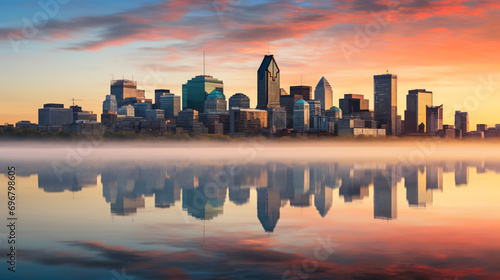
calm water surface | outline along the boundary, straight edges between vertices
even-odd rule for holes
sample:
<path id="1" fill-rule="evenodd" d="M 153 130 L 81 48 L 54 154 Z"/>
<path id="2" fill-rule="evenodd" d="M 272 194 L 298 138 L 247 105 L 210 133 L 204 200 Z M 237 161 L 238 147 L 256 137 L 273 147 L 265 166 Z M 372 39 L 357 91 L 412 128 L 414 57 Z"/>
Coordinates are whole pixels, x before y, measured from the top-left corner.
<path id="1" fill-rule="evenodd" d="M 221 163 L 199 164 L 192 162 L 96 162 L 83 164 L 62 174 L 55 172 L 51 165 L 43 162 L 23 162 L 15 164 L 18 170 L 17 187 L 18 216 L 17 241 L 17 273 L 7 272 L 6 255 L 2 254 L 2 279 L 309 279 L 500 279 L 500 161 L 437 161 L 415 166 L 393 162 L 281 162 L 235 165 Z M 5 161 L 0 182 L 3 187 L 7 184 Z M 6 221 L 7 209 L 2 209 L 2 222 Z M 4 253 L 7 244 L 4 237 L 0 244 Z M 1 195 L 2 205 L 6 205 L 6 195 Z"/>

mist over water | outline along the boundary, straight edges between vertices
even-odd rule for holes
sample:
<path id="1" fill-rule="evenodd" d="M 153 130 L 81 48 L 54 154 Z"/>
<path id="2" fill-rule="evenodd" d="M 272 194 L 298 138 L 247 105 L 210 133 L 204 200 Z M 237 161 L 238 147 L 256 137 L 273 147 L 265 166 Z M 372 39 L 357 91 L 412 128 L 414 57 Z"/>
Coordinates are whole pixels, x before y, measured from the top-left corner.
<path id="1" fill-rule="evenodd" d="M 99 143 L 86 150 L 77 143 L 2 143 L 0 165 L 5 166 L 16 165 L 19 218 L 22 228 L 18 237 L 19 270 L 13 279 L 37 278 L 112 279 L 124 274 L 135 279 L 331 279 L 491 279 L 500 277 L 498 268 L 500 245 L 500 208 L 499 204 L 500 158 L 495 143 L 383 142 L 358 142 L 310 141 L 285 143 L 252 141 L 230 142 L 181 142 L 163 143 L 139 142 Z M 8 176 L 0 176 L 0 184 L 5 184 Z M 5 196 L 0 196 L 0 202 L 5 205 Z"/>

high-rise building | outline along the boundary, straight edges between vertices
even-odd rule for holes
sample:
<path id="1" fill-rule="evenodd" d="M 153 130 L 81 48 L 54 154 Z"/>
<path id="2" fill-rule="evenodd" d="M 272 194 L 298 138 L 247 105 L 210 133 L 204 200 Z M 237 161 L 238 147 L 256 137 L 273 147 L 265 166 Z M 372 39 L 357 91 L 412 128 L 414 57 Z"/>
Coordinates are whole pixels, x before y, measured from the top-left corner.
<path id="1" fill-rule="evenodd" d="M 461 131 L 462 135 L 469 132 L 469 116 L 467 112 L 456 111 L 455 114 L 455 129 Z"/>
<path id="2" fill-rule="evenodd" d="M 181 97 L 170 93 L 171 94 L 167 94 L 160 96 L 159 103 L 159 109 L 160 109 L 164 110 L 165 114 L 165 118 L 173 118 L 177 117 L 181 107 Z"/>
<path id="3" fill-rule="evenodd" d="M 302 99 L 295 103 L 293 113 L 293 129 L 299 131 L 304 132 L 309 130 L 309 123 L 310 125 L 309 117 L 310 119 L 309 105 L 307 102 Z"/>
<path id="4" fill-rule="evenodd" d="M 395 135 L 397 131 L 397 125 L 396 121 L 397 115 L 397 75 L 389 74 L 385 74 L 381 75 L 374 75 L 374 108 L 375 120 L 379 122 L 380 126 L 386 129 L 387 135 Z"/>
<path id="5" fill-rule="evenodd" d="M 295 96 L 295 95 L 299 95 L 302 96 L 303 99 L 307 101 L 307 100 L 311 100 L 312 96 L 311 97 L 312 92 L 312 88 L 311 86 L 307 86 L 302 85 L 298 86 L 291 86 L 290 89 L 290 95 Z"/>
<path id="6" fill-rule="evenodd" d="M 314 122 L 315 118 L 320 116 L 322 115 L 321 102 L 317 100 L 308 100 L 307 102 L 309 105 L 309 110 L 310 114 L 309 121 L 309 128 L 311 129 L 318 130 L 318 128 L 314 126 Z"/>
<path id="7" fill-rule="evenodd" d="M 39 109 L 38 114 L 38 122 L 39 126 L 62 126 L 66 124 L 69 124 L 73 122 L 73 110 L 69 108 L 64 108 L 64 104 L 54 104 L 50 103 L 48 104 L 44 104 L 44 108 Z"/>
<path id="8" fill-rule="evenodd" d="M 280 95 L 289 95 L 289 93 L 283 88 L 281 88 L 280 91 Z"/>
<path id="9" fill-rule="evenodd" d="M 426 132 L 429 133 L 434 133 L 440 130 L 443 130 L 443 105 L 439 105 L 441 106 L 426 106 Z"/>
<path id="10" fill-rule="evenodd" d="M 258 79 L 258 100 L 257 109 L 264 110 L 268 108 L 276 108 L 280 106 L 280 71 L 278 66 L 275 60 L 273 55 L 266 55 L 263 60 L 259 68 L 257 73 Z"/>
<path id="11" fill-rule="evenodd" d="M 193 78 L 185 83 L 182 87 L 182 109 L 191 109 L 195 110 L 199 112 L 203 112 L 206 98 L 213 90 L 217 90 L 223 93 L 223 81 L 217 79 L 211 76 L 207 75 L 200 75 Z"/>
<path id="12" fill-rule="evenodd" d="M 136 103 L 132 105 L 134 107 L 135 113 L 135 117 L 146 118 L 146 111 L 152 109 L 152 104 L 147 102 L 143 103 Z"/>
<path id="13" fill-rule="evenodd" d="M 339 107 L 344 115 L 348 115 L 362 111 L 366 111 L 369 110 L 369 100 L 364 98 L 364 96 L 360 94 L 345 94 L 343 99 L 339 99 Z"/>
<path id="14" fill-rule="evenodd" d="M 427 107 L 432 107 L 433 99 L 432 92 L 424 89 L 416 89 L 414 90 L 410 90 L 407 96 L 407 108 L 405 111 L 405 133 L 415 133 L 419 132 L 419 126 L 424 125 L 424 129 L 427 128 Z"/>
<path id="15" fill-rule="evenodd" d="M 332 88 L 330 84 L 325 77 L 322 77 L 318 83 L 315 89 L 314 95 L 314 99 L 321 102 L 321 109 L 323 113 L 326 109 L 327 110 L 333 106 L 333 92 Z"/>
<path id="16" fill-rule="evenodd" d="M 264 128 L 268 128 L 268 112 L 264 110 L 252 109 L 246 109 L 234 108 L 230 110 L 230 133 L 242 133 L 255 134 L 260 132 Z"/>
<path id="17" fill-rule="evenodd" d="M 229 98 L 229 109 L 234 108 L 239 108 L 246 109 L 250 108 L 250 98 L 244 94 L 242 93 L 237 93 L 235 94 Z"/>
<path id="18" fill-rule="evenodd" d="M 280 103 L 281 107 L 285 108 L 286 114 L 286 118 L 287 128 L 291 129 L 292 127 L 293 129 L 293 112 L 295 103 L 304 98 L 300 95 L 283 95 L 281 96 L 280 97 Z"/>
<path id="19" fill-rule="evenodd" d="M 269 108 L 267 109 L 268 115 L 268 128 L 273 129 L 277 131 L 286 129 L 286 112 L 284 108 Z"/>
<path id="20" fill-rule="evenodd" d="M 221 91 L 215 90 L 213 90 L 207 97 L 205 102 L 204 111 L 205 113 L 214 112 L 226 111 L 227 109 L 227 104 L 226 99 L 224 95 Z"/>
<path id="21" fill-rule="evenodd" d="M 169 89 L 156 89 L 155 92 L 155 102 L 154 104 L 156 108 L 159 108 L 160 104 L 160 97 L 171 93 Z"/>
<path id="22" fill-rule="evenodd" d="M 119 108 L 117 114 L 118 116 L 131 117 L 135 117 L 135 111 L 134 107 L 130 105 L 126 105 Z"/>
<path id="23" fill-rule="evenodd" d="M 103 113 L 111 113 L 109 114 L 117 113 L 118 107 L 115 95 L 106 95 L 106 98 L 104 102 L 103 100 Z"/>
<path id="24" fill-rule="evenodd" d="M 125 99 L 130 98 L 145 99 L 145 91 L 143 90 L 137 89 L 137 82 L 129 80 L 123 79 L 121 80 L 115 80 L 111 81 L 111 87 L 110 94 L 116 96 L 117 107 L 123 107 Z"/>

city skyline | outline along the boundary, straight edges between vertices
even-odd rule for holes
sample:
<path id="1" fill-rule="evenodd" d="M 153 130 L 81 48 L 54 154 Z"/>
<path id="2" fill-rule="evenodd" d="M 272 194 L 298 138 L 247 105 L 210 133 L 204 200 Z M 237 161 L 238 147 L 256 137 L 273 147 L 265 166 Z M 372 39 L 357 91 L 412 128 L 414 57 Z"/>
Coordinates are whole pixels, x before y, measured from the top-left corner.
<path id="1" fill-rule="evenodd" d="M 339 98 L 345 94 L 363 94 L 370 102 L 370 108 L 374 108 L 372 76 L 390 71 L 398 76 L 398 115 L 404 115 L 406 93 L 411 89 L 426 88 L 434 93 L 434 104 L 445 104 L 444 124 L 453 124 L 455 110 L 470 112 L 470 127 L 480 123 L 493 125 L 500 122 L 500 117 L 493 114 L 500 103 L 497 60 L 498 56 L 495 26 L 500 5 L 491 1 L 447 3 L 430 3 L 403 1 L 395 9 L 385 3 L 376 4 L 343 2 L 332 5 L 308 1 L 237 1 L 225 4 L 219 1 L 195 4 L 188 1 L 152 1 L 144 6 L 133 2 L 85 3 L 72 1 L 58 5 L 53 16 L 40 6 L 27 1 L 18 1 L 7 5 L 2 16 L 6 22 L 0 26 L 2 52 L 0 57 L 7 67 L 2 67 L 3 91 L 11 95 L 1 108 L 0 121 L 14 123 L 20 120 L 37 121 L 37 109 L 46 103 L 56 102 L 70 105 L 71 98 L 84 99 L 77 104 L 88 110 L 100 113 L 103 98 L 109 91 L 110 74 L 136 80 L 140 88 L 146 90 L 146 98 L 154 98 L 154 89 L 167 88 L 177 95 L 182 95 L 182 83 L 203 73 L 203 50 L 207 51 L 207 74 L 224 81 L 224 90 L 227 97 L 240 92 L 250 97 L 252 109 L 257 105 L 257 87 L 255 72 L 264 54 L 271 53 L 280 61 L 281 89 L 300 84 L 314 87 L 323 75 L 330 82 L 335 93 L 333 105 L 337 107 Z M 391 21 L 386 25 L 377 23 L 381 30 L 376 36 L 369 36 L 363 47 L 349 54 L 344 47 L 354 45 L 357 31 L 377 22 L 373 14 Z M 25 25 L 24 17 L 29 22 L 38 11 L 47 13 L 49 19 L 44 26 L 34 26 L 36 34 L 27 41 L 11 41 Z M 156 20 L 155 15 L 170 15 L 170 20 Z M 410 42 L 418 38 L 423 42 L 415 46 Z M 277 14 L 276 20 L 266 18 L 273 13 Z M 413 34 L 410 40 L 406 33 Z"/>

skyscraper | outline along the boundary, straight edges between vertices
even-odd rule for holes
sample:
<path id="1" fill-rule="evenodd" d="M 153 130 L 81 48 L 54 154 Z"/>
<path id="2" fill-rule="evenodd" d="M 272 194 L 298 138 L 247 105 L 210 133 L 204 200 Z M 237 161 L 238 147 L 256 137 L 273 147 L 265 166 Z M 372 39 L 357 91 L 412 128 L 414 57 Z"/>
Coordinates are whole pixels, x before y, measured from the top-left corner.
<path id="1" fill-rule="evenodd" d="M 322 77 L 318 83 L 315 89 L 314 95 L 314 99 L 321 102 L 321 109 L 323 113 L 326 109 L 327 110 L 333 106 L 333 92 L 332 88 L 330 84 L 325 77 Z"/>
<path id="2" fill-rule="evenodd" d="M 199 112 L 204 112 L 204 107 L 206 98 L 213 90 L 217 90 L 223 93 L 223 81 L 217 79 L 211 76 L 207 75 L 200 75 L 193 78 L 186 83 L 182 85 L 182 106 L 183 110 L 187 109 L 191 109 L 195 110 Z"/>
<path id="3" fill-rule="evenodd" d="M 432 92 L 424 89 L 416 89 L 414 90 L 410 90 L 407 96 L 407 108 L 405 111 L 405 133 L 409 133 L 426 132 L 424 131 L 419 131 L 419 127 L 422 123 L 426 129 L 427 127 L 427 108 L 432 106 L 433 99 Z"/>
<path id="4" fill-rule="evenodd" d="M 298 86 L 291 86 L 290 89 L 290 95 L 294 96 L 298 95 L 302 96 L 303 99 L 307 101 L 307 100 L 311 100 L 312 88 L 311 86 L 307 86 L 302 85 Z"/>
<path id="5" fill-rule="evenodd" d="M 258 100 L 257 109 L 264 110 L 268 108 L 275 108 L 280 106 L 280 71 L 275 60 L 273 55 L 266 55 L 263 60 L 258 70 Z"/>
<path id="6" fill-rule="evenodd" d="M 469 116 L 467 112 L 456 111 L 455 116 L 455 129 L 460 130 L 461 130 L 462 135 L 469 132 Z"/>
<path id="7" fill-rule="evenodd" d="M 116 98 L 116 96 L 112 95 L 106 95 L 106 98 L 104 102 L 103 100 L 103 113 L 107 112 L 108 113 L 112 114 L 113 113 L 117 113 L 118 108 Z"/>
<path id="8" fill-rule="evenodd" d="M 281 204 L 280 197 L 280 193 L 278 190 L 274 190 L 267 188 L 257 188 L 257 212 L 258 218 L 266 232 L 273 232 L 275 228 L 280 217 L 280 208 Z"/>
<path id="9" fill-rule="evenodd" d="M 177 117 L 180 110 L 181 104 L 181 97 L 170 93 L 171 94 L 167 94 L 160 96 L 159 103 L 159 109 L 160 109 L 164 110 L 165 114 L 165 118 L 173 118 Z"/>
<path id="10" fill-rule="evenodd" d="M 235 94 L 229 98 L 229 109 L 234 108 L 239 108 L 246 109 L 250 108 L 250 101 L 249 97 L 242 93 L 237 93 Z"/>
<path id="11" fill-rule="evenodd" d="M 159 108 L 160 104 L 160 97 L 167 94 L 170 94 L 170 90 L 166 89 L 156 89 L 155 92 L 155 107 Z"/>
<path id="12" fill-rule="evenodd" d="M 342 111 L 343 114 L 347 116 L 348 115 L 362 111 L 366 111 L 369 110 L 369 100 L 364 98 L 364 96 L 360 94 L 345 94 L 343 99 L 339 99 L 339 107 Z M 330 108 L 329 106 L 327 110 Z"/>
<path id="13" fill-rule="evenodd" d="M 311 129 L 318 130 L 318 128 L 314 126 L 314 122 L 315 118 L 321 116 L 322 114 L 321 106 L 321 102 L 317 100 L 308 100 L 307 102 L 309 105 L 309 111 L 310 115 L 309 120 L 309 128 Z"/>
<path id="14" fill-rule="evenodd" d="M 310 125 L 309 117 L 310 119 L 309 105 L 307 102 L 302 99 L 300 99 L 295 103 L 293 113 L 293 129 L 299 131 L 304 132 L 309 130 L 309 123 Z"/>
<path id="15" fill-rule="evenodd" d="M 382 127 L 386 128 L 387 135 L 395 135 L 397 130 L 397 121 L 396 123 L 397 115 L 397 75 L 389 74 L 384 74 L 382 75 L 375 75 L 374 78 L 374 106 L 375 120 L 378 121 L 381 126 Z"/>
<path id="16" fill-rule="evenodd" d="M 111 81 L 111 87 L 110 91 L 111 95 L 116 96 L 116 100 L 118 108 L 123 107 L 125 98 L 130 98 L 145 99 L 145 91 L 143 90 L 137 89 L 137 82 L 129 80 L 124 79 L 120 80 L 115 80 Z"/>
<path id="17" fill-rule="evenodd" d="M 426 123 L 427 121 L 426 132 L 429 133 L 434 133 L 438 131 L 443 129 L 443 105 L 439 105 L 441 106 L 430 106 L 432 107 L 427 106 L 426 109 Z"/>

